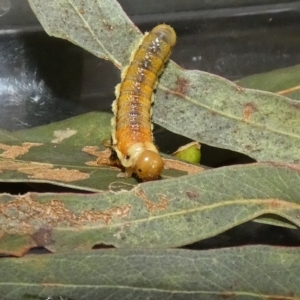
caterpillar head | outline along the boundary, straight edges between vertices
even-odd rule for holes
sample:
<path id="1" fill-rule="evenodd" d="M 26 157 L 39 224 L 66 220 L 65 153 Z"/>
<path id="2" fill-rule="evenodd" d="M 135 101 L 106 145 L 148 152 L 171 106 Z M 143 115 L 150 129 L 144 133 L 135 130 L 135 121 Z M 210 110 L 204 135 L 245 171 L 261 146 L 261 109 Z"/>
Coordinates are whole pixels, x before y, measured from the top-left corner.
<path id="1" fill-rule="evenodd" d="M 150 150 L 144 150 L 138 157 L 136 161 L 135 168 L 135 172 L 139 178 L 143 180 L 143 181 L 154 180 L 158 178 L 163 170 L 164 164 L 163 160 L 158 153 L 155 152 Z"/>

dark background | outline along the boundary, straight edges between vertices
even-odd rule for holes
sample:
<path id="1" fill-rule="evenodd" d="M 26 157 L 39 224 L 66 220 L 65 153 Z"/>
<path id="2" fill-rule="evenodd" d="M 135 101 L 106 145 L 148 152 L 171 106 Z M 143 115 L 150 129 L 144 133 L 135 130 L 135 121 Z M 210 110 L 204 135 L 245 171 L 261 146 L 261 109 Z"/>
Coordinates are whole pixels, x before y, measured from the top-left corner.
<path id="1" fill-rule="evenodd" d="M 120 0 L 121 4 L 136 25 L 143 31 L 148 30 L 160 23 L 168 23 L 174 27 L 178 35 L 178 42 L 172 53 L 172 59 L 185 68 L 204 70 L 234 80 L 250 75 L 293 65 L 300 63 L 300 1 L 222 0 L 207 1 L 190 0 L 180 1 L 168 0 L 160 1 L 138 0 Z M 47 124 L 95 109 L 109 109 L 114 96 L 114 87 L 119 81 L 119 71 L 109 62 L 100 59 L 66 41 L 47 36 L 25 0 L 4 0 L 0 7 L 0 128 L 12 131 Z"/>

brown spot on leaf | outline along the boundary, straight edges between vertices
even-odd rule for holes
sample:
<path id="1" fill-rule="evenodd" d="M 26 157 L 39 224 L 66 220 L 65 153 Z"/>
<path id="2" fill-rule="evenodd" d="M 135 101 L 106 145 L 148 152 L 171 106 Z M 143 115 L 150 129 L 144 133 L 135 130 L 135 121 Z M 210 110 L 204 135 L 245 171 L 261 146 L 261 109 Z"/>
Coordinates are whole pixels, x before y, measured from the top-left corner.
<path id="1" fill-rule="evenodd" d="M 176 83 L 176 87 L 174 92 L 177 94 L 185 95 L 187 93 L 188 85 L 189 87 L 189 82 L 188 80 L 184 78 L 178 77 Z"/>
<path id="2" fill-rule="evenodd" d="M 300 165 L 298 164 L 292 164 L 280 163 L 270 162 L 272 163 L 267 163 L 269 164 L 276 167 L 288 168 L 293 170 L 300 171 Z M 263 164 L 262 162 L 261 164 Z"/>
<path id="3" fill-rule="evenodd" d="M 0 149 L 5 150 L 4 152 L 0 154 L 0 157 L 12 159 L 14 159 L 19 156 L 23 155 L 27 153 L 31 147 L 35 147 L 43 145 L 42 143 L 28 143 L 24 142 L 21 146 L 15 146 L 17 145 L 12 146 L 0 143 Z"/>
<path id="4" fill-rule="evenodd" d="M 143 201 L 146 207 L 149 212 L 152 212 L 160 210 L 166 210 L 168 207 L 169 201 L 164 195 L 160 195 L 158 196 L 159 200 L 159 202 L 157 203 L 150 201 L 145 193 L 142 189 L 138 187 L 138 188 L 135 189 L 135 195 Z"/>
<path id="5" fill-rule="evenodd" d="M 39 229 L 36 232 L 31 235 L 31 237 L 35 244 L 35 246 L 45 246 L 54 244 L 54 240 L 52 238 L 52 230 L 48 228 L 43 228 L 43 227 Z"/>
<path id="6" fill-rule="evenodd" d="M 187 190 L 186 194 L 189 198 L 193 200 L 193 199 L 198 198 L 198 193 L 192 190 L 188 191 Z"/>
<path id="7" fill-rule="evenodd" d="M 299 109 L 300 108 L 300 104 L 298 100 L 293 101 L 295 102 L 291 102 L 289 103 L 292 108 L 295 109 Z"/>
<path id="8" fill-rule="evenodd" d="M 294 300 L 298 299 L 293 296 L 283 296 L 273 295 L 267 296 L 269 295 L 265 295 L 262 299 L 267 300 Z"/>
<path id="9" fill-rule="evenodd" d="M 78 170 L 71 170 L 64 168 L 58 168 L 54 169 L 52 164 L 40 163 L 31 162 L 27 163 L 20 162 L 16 162 L 12 160 L 6 160 L 4 161 L 0 161 L 0 173 L 7 170 L 12 171 L 16 171 L 20 173 L 27 174 L 29 178 L 47 180 L 52 180 L 66 182 L 71 182 L 79 180 L 83 180 L 88 178 L 91 176 L 87 173 L 85 173 Z"/>
<path id="10" fill-rule="evenodd" d="M 111 160 L 110 158 L 111 154 L 110 150 L 106 149 L 108 150 L 102 151 L 98 157 L 97 162 L 96 160 L 96 165 L 101 166 L 101 165 L 105 165 L 110 166 L 114 164 Z"/>
<path id="11" fill-rule="evenodd" d="M 40 245 L 46 245 L 52 242 L 51 231 L 54 227 L 74 227 L 100 223 L 109 224 L 113 218 L 123 218 L 128 216 L 131 210 L 131 204 L 115 207 L 105 211 L 87 210 L 77 214 L 65 206 L 65 205 L 62 201 L 53 199 L 45 203 L 38 202 L 29 195 L 31 194 L 25 194 L 27 195 L 17 197 L 13 200 L 5 203 L 0 203 L 1 226 L 0 233 L 0 237 L 6 234 L 14 234 L 23 235 L 30 234 L 33 240 Z"/>
<path id="12" fill-rule="evenodd" d="M 98 161 L 89 161 L 85 163 L 87 166 L 96 166 L 101 165 L 96 162 Z M 104 166 L 104 163 L 103 164 Z"/>
<path id="13" fill-rule="evenodd" d="M 94 156 L 98 157 L 100 156 L 102 152 L 108 152 L 109 154 L 110 150 L 108 149 L 104 150 L 106 151 L 101 151 L 100 152 L 99 147 L 95 146 L 86 146 L 81 150 L 84 152 Z"/>
<path id="14" fill-rule="evenodd" d="M 232 300 L 236 298 L 238 296 L 234 293 L 230 292 L 224 292 L 220 294 L 221 299 L 226 300 Z"/>
<path id="15" fill-rule="evenodd" d="M 236 85 L 236 90 L 238 93 L 242 93 L 244 90 L 244 88 L 238 85 Z"/>
<path id="16" fill-rule="evenodd" d="M 80 223 L 96 223 L 100 221 L 102 221 L 106 224 L 110 223 L 113 217 L 123 218 L 128 216 L 131 209 L 131 205 L 128 205 L 128 204 L 121 207 L 116 207 L 106 211 L 105 212 L 87 211 L 82 212 L 81 216 L 79 219 Z"/>
<path id="17" fill-rule="evenodd" d="M 94 156 L 95 156 L 98 158 L 94 161 L 89 161 L 85 163 L 86 165 L 91 166 L 108 166 L 112 169 L 116 170 L 120 170 L 120 166 L 117 161 L 112 161 L 110 158 L 111 154 L 111 150 L 110 149 L 106 149 L 103 151 L 99 151 L 99 148 L 95 146 L 85 146 L 82 150 L 82 151 Z"/>
<path id="18" fill-rule="evenodd" d="M 97 157 L 99 159 L 97 159 L 93 161 L 89 161 L 84 164 L 91 166 L 97 166 L 98 164 L 97 162 L 102 156 L 103 162 L 109 161 L 110 151 L 111 150 L 107 149 L 103 151 L 99 151 L 99 148 L 96 146 L 86 146 L 81 150 L 84 152 Z M 108 163 L 104 163 L 102 164 L 106 164 Z"/>
<path id="19" fill-rule="evenodd" d="M 299 209 L 299 205 L 295 203 L 285 201 L 278 199 L 274 199 L 270 198 L 272 199 L 265 199 L 266 203 L 266 206 L 269 208 L 277 210 L 282 209 L 282 210 L 286 209 L 290 209 L 294 208 Z"/>
<path id="20" fill-rule="evenodd" d="M 167 169 L 172 169 L 181 171 L 186 172 L 189 174 L 194 174 L 200 172 L 204 170 L 202 167 L 190 164 L 180 161 L 169 159 L 164 159 L 165 165 L 164 163 L 164 168 Z"/>
<path id="21" fill-rule="evenodd" d="M 243 114 L 243 118 L 245 121 L 249 121 L 253 112 L 256 112 L 257 110 L 256 106 L 252 103 L 249 102 L 244 105 Z"/>

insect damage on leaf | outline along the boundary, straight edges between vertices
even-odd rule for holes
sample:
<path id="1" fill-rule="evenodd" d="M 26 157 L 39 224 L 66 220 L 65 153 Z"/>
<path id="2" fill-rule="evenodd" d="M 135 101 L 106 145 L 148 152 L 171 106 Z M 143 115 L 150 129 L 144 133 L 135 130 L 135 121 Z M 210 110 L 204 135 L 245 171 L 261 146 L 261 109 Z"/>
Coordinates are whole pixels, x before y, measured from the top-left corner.
<path id="1" fill-rule="evenodd" d="M 182 78 L 178 77 L 176 83 L 176 87 L 173 92 L 174 93 L 178 94 L 179 95 L 184 95 L 186 94 L 189 87 L 189 82 L 186 78 Z"/>
<path id="2" fill-rule="evenodd" d="M 114 182 L 111 182 L 109 185 L 109 190 L 112 192 L 117 193 L 121 192 L 128 191 L 132 190 L 137 185 L 130 184 L 127 182 L 118 181 Z"/>
<path id="3" fill-rule="evenodd" d="M 100 152 L 99 147 L 95 146 L 85 146 L 82 150 L 82 151 L 92 155 L 98 157 L 100 156 L 101 152 L 103 152 L 105 151 L 101 151 Z M 105 152 L 106 152 L 110 152 L 106 150 L 108 149 L 106 149 Z"/>
<path id="4" fill-rule="evenodd" d="M 199 196 L 198 192 L 197 192 L 193 190 L 190 190 L 186 191 L 186 194 L 189 199 L 194 200 L 198 198 Z"/>
<path id="5" fill-rule="evenodd" d="M 101 151 L 100 152 L 99 147 L 95 146 L 85 146 L 82 150 L 82 151 L 98 158 L 95 160 L 86 162 L 85 164 L 91 166 L 98 166 L 97 161 L 97 159 L 102 158 L 104 159 L 102 160 L 107 160 L 108 162 L 110 154 L 110 150 L 106 149 L 107 150 Z"/>
<path id="6" fill-rule="evenodd" d="M 73 130 L 69 128 L 65 129 L 67 130 L 60 130 L 54 131 L 53 136 L 54 134 L 54 139 L 50 142 L 53 143 L 60 143 L 64 140 L 76 134 L 77 132 L 77 130 Z"/>
<path id="7" fill-rule="evenodd" d="M 84 152 L 97 157 L 97 159 L 95 160 L 86 162 L 85 164 L 89 166 L 95 166 L 99 167 L 99 165 L 105 165 L 109 167 L 110 169 L 114 169 L 119 170 L 119 168 L 117 167 L 112 166 L 110 159 L 111 151 L 108 149 L 103 150 L 105 151 L 99 151 L 99 148 L 96 146 L 86 146 L 81 150 Z"/>
<path id="8" fill-rule="evenodd" d="M 23 142 L 21 146 L 13 145 L 13 146 L 0 143 L 0 149 L 5 150 L 0 155 L 2 158 L 14 159 L 19 156 L 23 155 L 27 153 L 31 147 L 37 147 L 43 145 L 42 143 L 31 143 Z"/>
<path id="9" fill-rule="evenodd" d="M 4 161 L 0 161 L 0 172 L 11 171 L 16 171 L 25 174 L 30 175 L 29 178 L 38 179 L 59 181 L 66 182 L 70 182 L 87 179 L 91 176 L 86 173 L 81 172 L 77 170 L 71 170 L 64 168 L 58 168 L 54 169 L 52 164 L 29 162 L 30 163 L 17 162 L 10 160 L 6 160 Z"/>
<path id="10" fill-rule="evenodd" d="M 249 121 L 253 112 L 257 112 L 257 110 L 256 106 L 252 103 L 247 103 L 244 105 L 243 114 L 243 118 L 245 121 Z"/>
<path id="11" fill-rule="evenodd" d="M 243 92 L 244 92 L 244 88 L 238 85 L 236 85 L 236 90 L 239 94 Z"/>
<path id="12" fill-rule="evenodd" d="M 146 207 L 149 212 L 153 212 L 161 210 L 165 210 L 167 209 L 169 205 L 169 201 L 166 197 L 165 195 L 160 195 L 158 196 L 159 200 L 159 202 L 157 203 L 150 201 L 147 196 L 145 192 L 139 187 L 138 187 L 134 190 L 134 194 L 139 198 L 142 200 Z"/>
<path id="13" fill-rule="evenodd" d="M 186 163 L 182 161 L 175 160 L 169 159 L 164 159 L 165 165 L 165 169 L 171 169 L 180 171 L 187 172 L 187 174 L 194 174 L 205 170 L 204 168 L 199 166 Z"/>
<path id="14" fill-rule="evenodd" d="M 53 244 L 55 242 L 52 236 L 52 229 L 45 227 L 41 227 L 31 235 L 31 239 L 33 240 L 34 244 L 34 246 L 45 246 Z"/>
<path id="15" fill-rule="evenodd" d="M 49 201 L 45 203 L 41 203 L 35 200 L 30 194 L 25 194 L 27 195 L 17 197 L 11 201 L 2 203 L 0 198 L 0 223 L 1 227 L 0 236 L 1 237 L 5 234 L 17 234 L 21 235 L 28 234 L 32 235 L 32 239 L 35 241 L 39 241 L 39 247 L 47 244 L 41 244 L 41 240 L 48 244 L 51 234 L 50 229 L 59 226 L 70 227 L 87 226 L 91 224 L 101 223 L 107 225 L 111 222 L 113 218 L 123 218 L 128 216 L 131 210 L 131 205 L 127 204 L 122 206 L 114 207 L 105 211 L 87 210 L 77 214 L 67 208 L 63 202 L 55 199 Z"/>

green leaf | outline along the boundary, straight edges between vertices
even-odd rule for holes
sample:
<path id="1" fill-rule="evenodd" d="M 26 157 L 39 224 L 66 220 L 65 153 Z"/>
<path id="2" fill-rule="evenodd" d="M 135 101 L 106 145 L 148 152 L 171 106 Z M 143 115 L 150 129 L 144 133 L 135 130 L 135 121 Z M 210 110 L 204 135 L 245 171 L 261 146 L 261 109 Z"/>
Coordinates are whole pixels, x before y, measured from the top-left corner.
<path id="1" fill-rule="evenodd" d="M 206 144 L 241 152 L 259 161 L 300 162 L 300 154 L 298 150 L 300 146 L 300 102 L 265 92 L 240 88 L 234 84 L 218 76 L 197 71 L 184 71 L 174 64 L 169 64 L 160 81 L 160 88 L 155 95 L 164 101 L 157 101 L 154 107 L 153 120 L 170 130 Z M 181 85 L 184 85 L 184 93 L 181 92 Z"/>
<path id="2" fill-rule="evenodd" d="M 140 32 L 128 18 L 117 1 L 113 0 L 90 1 L 74 0 L 54 0 L 50 1 L 42 0 L 28 0 L 29 4 L 46 31 L 50 35 L 68 40 L 101 58 L 112 61 L 119 69 L 125 66 L 129 63 L 129 54 L 133 46 L 142 36 Z"/>
<path id="3" fill-rule="evenodd" d="M 19 131 L 13 133 L 12 135 L 22 141 L 33 142 L 57 145 L 61 145 L 62 144 L 66 146 L 73 147 L 96 146 L 100 146 L 103 139 L 110 137 L 111 129 L 110 121 L 112 117 L 112 113 L 102 112 L 92 112 L 47 125 Z"/>
<path id="4" fill-rule="evenodd" d="M 21 196 L 2 195 L 0 199 L 0 224 L 3 234 L 0 244 L 0 251 L 7 254 L 22 255 L 28 248 L 36 246 L 43 246 L 52 251 L 63 251 L 75 249 L 90 249 L 97 244 L 103 244 L 112 245 L 119 248 L 156 248 L 177 247 L 193 243 L 216 235 L 245 222 L 267 214 L 269 219 L 273 214 L 275 221 L 278 216 L 290 223 L 300 227 L 300 188 L 299 181 L 300 165 L 253 164 L 251 165 L 228 167 L 205 171 L 192 175 L 170 180 L 150 182 L 133 187 L 127 183 L 112 183 L 110 192 L 91 195 L 69 194 L 36 194 L 32 193 Z M 20 236 L 21 242 L 16 241 L 16 235 Z"/>
<path id="5" fill-rule="evenodd" d="M 252 75 L 239 80 L 237 82 L 240 86 L 248 88 L 253 88 L 280 94 L 293 99 L 298 100 L 300 99 L 300 82 L 299 77 L 300 69 L 300 65 L 296 65 L 294 66 L 280 69 L 265 73 Z"/>
<path id="6" fill-rule="evenodd" d="M 111 115 L 103 113 L 91 113 L 53 124 L 8 134 L 0 138 L 0 177 L 2 182 L 39 182 L 48 183 L 90 191 L 98 191 L 103 189 L 107 190 L 109 184 L 116 179 L 117 171 L 106 166 L 102 167 L 96 165 L 96 161 L 97 157 L 90 154 L 84 150 L 86 146 L 94 147 L 99 150 L 105 150 L 101 145 L 101 139 L 109 136 Z M 92 161 L 95 165 L 91 165 Z"/>
<path id="7" fill-rule="evenodd" d="M 300 103 L 271 93 L 242 88 L 227 80 L 218 76 L 198 71 L 186 71 L 170 61 L 162 76 L 155 96 L 156 100 L 154 107 L 153 121 L 175 133 L 183 135 L 199 142 L 244 153 L 259 161 L 300 162 Z M 52 1 L 44 0 L 29 0 L 31 6 L 48 34 L 67 39 L 100 57 L 111 61 L 119 68 L 127 65 L 132 51 L 140 40 L 141 35 L 123 11 L 117 1 L 111 0 L 91 1 L 69 0 Z"/>
<path id="8" fill-rule="evenodd" d="M 97 160 L 101 150 L 105 149 L 101 144 L 102 139 L 110 137 L 111 127 L 110 119 L 113 115 L 106 113 L 95 113 L 90 113 L 52 124 L 18 132 L 10 133 L 3 131 L 0 132 L 0 180 L 3 182 L 37 182 L 48 183 L 76 189 L 96 192 L 111 189 L 111 184 L 119 184 L 131 188 L 139 182 L 134 178 L 117 178 L 117 175 L 122 171 L 118 168 L 105 165 L 98 166 Z M 165 170 L 163 173 L 163 178 L 168 178 L 177 177 L 186 174 L 189 170 L 180 169 L 176 170 L 171 166 L 172 170 Z M 198 166 L 196 171 L 202 170 Z"/>
<path id="9" fill-rule="evenodd" d="M 14 136 L 12 133 L 2 129 L 0 129 L 0 142 L 7 142 L 12 141 L 10 142 L 15 141 L 13 142 L 17 141 L 17 138 L 15 137 Z"/>
<path id="10" fill-rule="evenodd" d="M 205 251 L 192 251 L 172 249 L 168 250 L 97 250 L 82 252 L 42 255 L 29 255 L 23 259 L 5 258 L 0 260 L 0 290 L 2 299 L 10 300 L 29 299 L 45 299 L 50 296 L 54 299 L 112 299 L 199 299 L 203 300 L 236 299 L 276 299 L 295 300 L 300 298 L 299 250 L 262 246 L 225 249 Z"/>
<path id="11" fill-rule="evenodd" d="M 294 229 L 298 229 L 298 227 L 291 222 L 289 222 L 285 219 L 281 217 L 270 214 L 271 215 L 266 214 L 253 220 L 255 222 L 263 224 L 272 225 L 287 228 Z"/>

